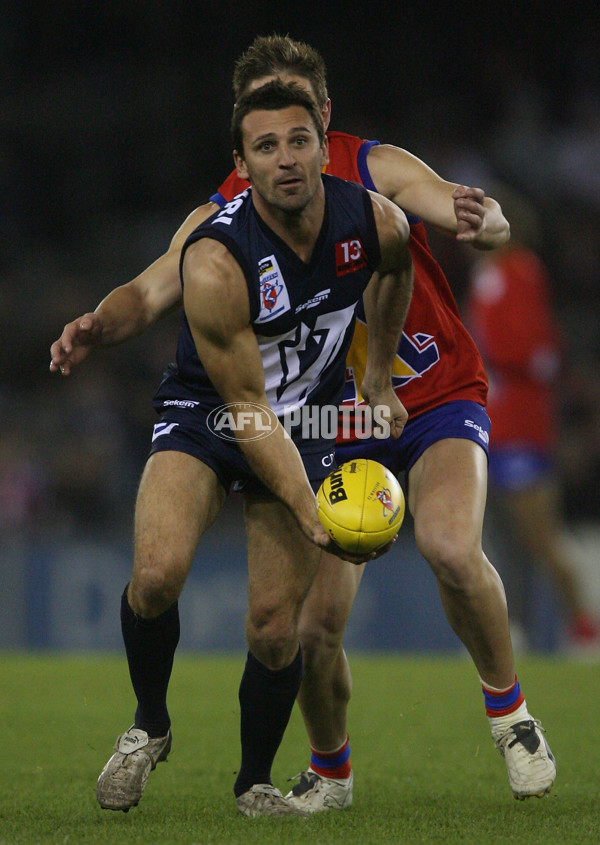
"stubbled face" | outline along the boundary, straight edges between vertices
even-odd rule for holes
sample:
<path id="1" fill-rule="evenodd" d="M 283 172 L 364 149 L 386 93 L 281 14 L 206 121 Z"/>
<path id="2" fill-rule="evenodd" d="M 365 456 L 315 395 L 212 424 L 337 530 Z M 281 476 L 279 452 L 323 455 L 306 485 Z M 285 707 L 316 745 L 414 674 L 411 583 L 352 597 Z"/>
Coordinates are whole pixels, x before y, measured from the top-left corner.
<path id="1" fill-rule="evenodd" d="M 314 102 L 318 101 L 311 83 L 307 78 L 293 73 L 284 73 L 286 72 L 261 77 L 251 81 L 244 92 L 247 93 L 263 86 L 268 83 L 278 79 L 285 84 L 295 83 L 297 85 L 310 95 Z M 327 130 L 330 121 L 331 113 L 331 103 L 329 99 L 322 108 L 321 111 L 325 130 Z"/>
<path id="2" fill-rule="evenodd" d="M 317 131 L 308 112 L 301 106 L 291 106 L 277 111 L 261 110 L 252 111 L 242 120 L 243 151 L 235 151 L 235 163 L 240 177 L 252 182 L 254 199 L 259 208 L 265 203 L 287 213 L 298 213 L 304 210 L 322 188 L 321 173 L 328 160 L 327 140 L 321 145 Z"/>

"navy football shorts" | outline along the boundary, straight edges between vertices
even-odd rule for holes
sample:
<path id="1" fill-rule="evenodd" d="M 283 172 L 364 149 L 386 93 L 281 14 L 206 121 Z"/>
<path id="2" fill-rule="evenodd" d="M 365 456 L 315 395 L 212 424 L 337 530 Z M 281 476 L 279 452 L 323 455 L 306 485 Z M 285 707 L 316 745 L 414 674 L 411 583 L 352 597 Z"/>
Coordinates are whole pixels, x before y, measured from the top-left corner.
<path id="1" fill-rule="evenodd" d="M 374 460 L 383 464 L 397 476 L 402 472 L 408 472 L 428 447 L 441 440 L 452 438 L 468 439 L 477 443 L 489 455 L 490 418 L 484 408 L 476 402 L 455 399 L 408 420 L 400 438 L 358 440 L 342 444 L 337 444 L 335 454 L 338 465 L 360 457 Z"/>
<path id="2" fill-rule="evenodd" d="M 554 457 L 546 450 L 535 448 L 526 444 L 510 446 L 494 446 L 491 451 L 489 462 L 489 474 L 491 483 L 500 490 L 516 492 L 530 487 L 552 475 L 555 467 Z"/>
<path id="3" fill-rule="evenodd" d="M 149 456 L 160 451 L 177 451 L 186 453 L 196 458 L 211 468 L 226 491 L 244 489 L 248 486 L 258 490 L 267 489 L 254 473 L 236 442 L 219 438 L 207 425 L 207 418 L 211 408 L 205 409 L 197 401 L 184 399 L 179 400 L 168 399 L 155 401 L 155 407 L 163 406 L 159 421 L 154 427 Z M 309 480 L 315 492 L 326 475 L 335 467 L 334 453 L 335 441 L 322 439 L 296 442 Z"/>

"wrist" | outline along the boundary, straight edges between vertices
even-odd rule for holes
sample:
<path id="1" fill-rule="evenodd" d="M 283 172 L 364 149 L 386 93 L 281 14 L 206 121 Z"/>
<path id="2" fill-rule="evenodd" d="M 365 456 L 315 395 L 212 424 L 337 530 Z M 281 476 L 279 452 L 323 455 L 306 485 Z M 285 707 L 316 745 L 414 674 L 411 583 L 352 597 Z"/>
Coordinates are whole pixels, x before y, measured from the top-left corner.
<path id="1" fill-rule="evenodd" d="M 368 384 L 371 389 L 380 390 L 385 390 L 391 387 L 392 383 L 392 370 L 390 366 L 369 368 L 367 364 L 363 379 L 363 384 Z"/>

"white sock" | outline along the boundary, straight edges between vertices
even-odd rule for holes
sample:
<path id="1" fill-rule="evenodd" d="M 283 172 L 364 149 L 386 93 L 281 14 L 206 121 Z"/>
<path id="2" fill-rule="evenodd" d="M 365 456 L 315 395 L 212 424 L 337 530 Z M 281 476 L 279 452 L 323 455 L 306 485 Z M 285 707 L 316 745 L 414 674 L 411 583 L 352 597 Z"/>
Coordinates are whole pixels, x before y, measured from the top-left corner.
<path id="1" fill-rule="evenodd" d="M 533 719 L 528 712 L 526 701 L 523 701 L 519 708 L 511 713 L 502 716 L 488 717 L 492 734 L 494 738 L 516 723 L 527 720 Z"/>

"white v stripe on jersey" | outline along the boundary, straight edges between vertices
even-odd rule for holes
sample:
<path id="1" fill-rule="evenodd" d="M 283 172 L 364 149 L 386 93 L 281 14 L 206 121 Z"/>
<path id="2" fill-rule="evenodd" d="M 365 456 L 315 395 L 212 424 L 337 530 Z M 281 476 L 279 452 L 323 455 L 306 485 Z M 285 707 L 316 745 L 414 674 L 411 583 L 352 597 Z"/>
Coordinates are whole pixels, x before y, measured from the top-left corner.
<path id="1" fill-rule="evenodd" d="M 301 323 L 287 334 L 269 338 L 257 335 L 265 372 L 266 392 L 272 408 L 278 416 L 304 405 L 312 390 L 318 385 L 331 361 L 335 359 L 353 317 L 355 308 L 354 304 L 342 310 L 319 315 L 313 328 Z M 313 352 L 306 355 L 310 343 Z"/>
<path id="2" fill-rule="evenodd" d="M 153 431 L 152 442 L 154 442 L 160 435 L 169 434 L 174 428 L 180 424 L 175 422 L 176 423 L 159 423 L 155 425 Z"/>

